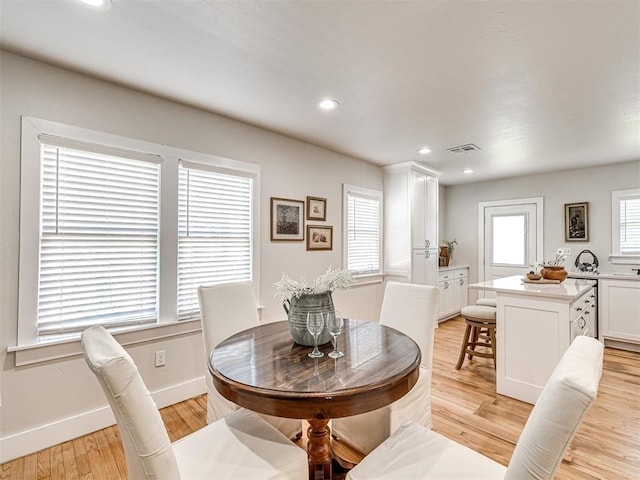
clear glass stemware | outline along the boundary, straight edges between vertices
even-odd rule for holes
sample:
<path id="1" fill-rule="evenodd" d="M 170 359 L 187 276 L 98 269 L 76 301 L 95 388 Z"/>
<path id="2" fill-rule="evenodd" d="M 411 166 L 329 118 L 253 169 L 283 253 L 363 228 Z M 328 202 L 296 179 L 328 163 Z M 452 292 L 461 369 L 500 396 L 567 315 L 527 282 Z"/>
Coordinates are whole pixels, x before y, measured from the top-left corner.
<path id="1" fill-rule="evenodd" d="M 318 337 L 324 328 L 324 317 L 322 312 L 308 312 L 307 317 L 307 328 L 309 332 L 310 332 L 314 339 L 314 350 L 307 355 L 313 358 L 318 358 L 324 356 L 323 352 L 319 351 L 318 346 Z"/>
<path id="2" fill-rule="evenodd" d="M 327 327 L 329 334 L 333 337 L 334 350 L 328 354 L 329 357 L 334 358 L 339 358 L 345 355 L 344 353 L 339 351 L 338 346 L 338 337 L 343 331 L 344 325 L 344 321 L 342 315 L 337 311 L 334 313 L 327 313 Z"/>

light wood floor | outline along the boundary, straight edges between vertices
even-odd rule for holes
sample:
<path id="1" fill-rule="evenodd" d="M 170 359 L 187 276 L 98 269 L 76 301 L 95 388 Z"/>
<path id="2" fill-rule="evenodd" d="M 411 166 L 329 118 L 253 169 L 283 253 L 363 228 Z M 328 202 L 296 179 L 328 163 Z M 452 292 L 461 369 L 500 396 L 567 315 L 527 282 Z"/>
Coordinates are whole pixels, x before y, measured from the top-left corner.
<path id="1" fill-rule="evenodd" d="M 479 359 L 465 363 L 459 372 L 454 369 L 464 328 L 462 320 L 459 318 L 442 323 L 437 331 L 434 356 L 433 393 L 433 413 L 435 430 L 506 465 L 532 406 L 495 394 L 495 375 L 490 359 Z M 560 480 L 597 480 L 640 479 L 640 354 L 606 348 L 604 370 L 596 403 L 588 413 L 569 449 L 556 477 Z M 117 428 L 114 426 L 1 465 L 0 479 L 126 479 L 126 463 Z M 160 410 L 172 442 L 205 425 L 206 409 L 206 396 L 201 396 Z"/>

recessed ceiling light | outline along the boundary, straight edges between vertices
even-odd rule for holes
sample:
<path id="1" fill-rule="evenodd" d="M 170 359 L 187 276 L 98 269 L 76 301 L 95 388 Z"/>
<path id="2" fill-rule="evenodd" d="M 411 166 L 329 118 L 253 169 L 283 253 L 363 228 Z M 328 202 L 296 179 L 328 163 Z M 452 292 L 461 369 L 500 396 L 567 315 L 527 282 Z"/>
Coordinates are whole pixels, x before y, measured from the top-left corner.
<path id="1" fill-rule="evenodd" d="M 474 173 L 474 170 L 470 169 L 466 169 L 461 173 L 468 174 Z"/>
<path id="2" fill-rule="evenodd" d="M 425 147 L 421 147 L 418 151 L 419 154 L 424 155 L 431 153 L 431 148 L 424 146 Z"/>
<path id="3" fill-rule="evenodd" d="M 99 10 L 108 10 L 111 8 L 112 4 L 111 5 L 111 0 L 80 0 L 83 4 L 92 8 Z"/>
<path id="4" fill-rule="evenodd" d="M 337 100 L 333 99 L 323 99 L 317 104 L 319 109 L 326 110 L 332 110 L 338 107 L 339 106 L 339 102 Z"/>

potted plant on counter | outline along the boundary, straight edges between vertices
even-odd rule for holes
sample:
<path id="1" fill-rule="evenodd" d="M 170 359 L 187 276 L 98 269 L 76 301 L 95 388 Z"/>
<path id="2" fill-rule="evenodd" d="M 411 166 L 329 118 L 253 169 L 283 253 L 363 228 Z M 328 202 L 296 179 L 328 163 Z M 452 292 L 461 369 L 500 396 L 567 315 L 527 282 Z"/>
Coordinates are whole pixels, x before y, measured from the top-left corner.
<path id="1" fill-rule="evenodd" d="M 543 261 L 540 273 L 544 279 L 553 280 L 557 280 L 561 282 L 565 280 L 568 274 L 565 269 L 563 265 L 566 255 L 558 253 L 553 260 L 547 261 Z"/>
<path id="2" fill-rule="evenodd" d="M 443 244 L 440 248 L 440 256 L 444 258 L 444 266 L 448 266 L 452 260 L 453 254 L 455 250 L 455 247 L 458 243 L 456 239 L 450 241 L 444 239 Z"/>

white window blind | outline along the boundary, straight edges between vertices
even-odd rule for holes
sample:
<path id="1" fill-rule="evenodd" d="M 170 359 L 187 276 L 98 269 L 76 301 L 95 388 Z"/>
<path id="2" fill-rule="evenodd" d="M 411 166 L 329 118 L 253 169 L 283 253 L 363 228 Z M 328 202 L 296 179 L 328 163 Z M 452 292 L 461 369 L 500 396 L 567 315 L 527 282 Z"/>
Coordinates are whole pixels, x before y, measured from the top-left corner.
<path id="1" fill-rule="evenodd" d="M 381 196 L 379 192 L 373 194 L 360 191 L 352 187 L 346 189 L 346 261 L 348 271 L 354 275 L 363 275 L 381 273 Z"/>
<path id="2" fill-rule="evenodd" d="M 41 217 L 39 264 L 37 328 L 39 339 L 80 331 L 91 325 L 120 326 L 157 321 L 159 206 L 159 157 L 148 155 L 153 161 L 144 160 L 134 151 L 128 159 L 122 150 L 117 150 L 117 155 L 109 155 L 104 147 L 96 148 L 52 137 L 42 138 Z"/>
<path id="3" fill-rule="evenodd" d="M 640 254 L 640 194 L 635 198 L 624 198 L 620 200 L 620 216 L 619 220 L 620 230 L 620 254 Z"/>
<path id="4" fill-rule="evenodd" d="M 182 160 L 179 171 L 178 299 L 177 303 L 178 319 L 197 318 L 199 314 L 197 286 L 252 280 L 252 197 L 253 179 L 245 176 L 222 173 Z"/>

